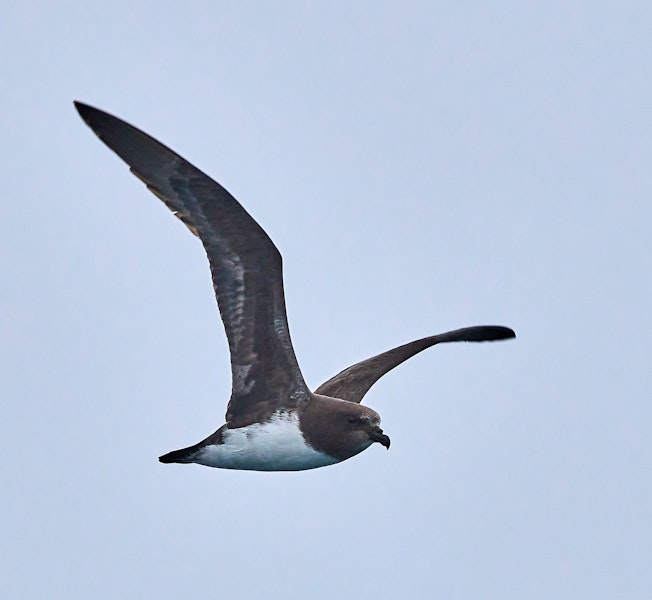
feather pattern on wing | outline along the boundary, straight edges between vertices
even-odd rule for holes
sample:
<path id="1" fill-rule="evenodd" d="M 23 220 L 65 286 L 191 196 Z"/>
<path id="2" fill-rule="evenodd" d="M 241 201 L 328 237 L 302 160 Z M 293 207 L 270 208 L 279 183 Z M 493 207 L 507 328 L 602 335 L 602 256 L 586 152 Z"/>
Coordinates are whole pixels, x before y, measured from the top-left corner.
<path id="1" fill-rule="evenodd" d="M 500 326 L 473 326 L 423 338 L 400 346 L 355 364 L 345 369 L 318 387 L 315 393 L 356 403 L 360 403 L 373 384 L 385 374 L 416 354 L 436 344 L 457 341 L 476 342 L 491 341 L 512 338 L 516 336 L 511 329 Z"/>
<path id="2" fill-rule="evenodd" d="M 302 377 L 291 342 L 287 320 L 283 288 L 281 255 L 266 233 L 227 190 L 177 154 L 142 131 L 107 113 L 80 103 L 75 103 L 80 115 L 102 141 L 130 166 L 130 170 L 201 240 L 209 260 L 214 287 L 231 354 L 232 392 L 226 415 L 228 427 L 240 427 L 256 421 L 263 421 L 280 408 L 292 408 L 307 400 L 310 394 Z"/>

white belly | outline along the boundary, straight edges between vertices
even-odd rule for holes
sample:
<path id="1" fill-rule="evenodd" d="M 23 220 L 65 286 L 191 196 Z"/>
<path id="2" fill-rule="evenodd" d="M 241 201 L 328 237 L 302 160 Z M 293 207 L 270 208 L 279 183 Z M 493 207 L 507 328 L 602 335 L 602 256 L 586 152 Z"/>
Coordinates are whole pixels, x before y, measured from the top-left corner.
<path id="1" fill-rule="evenodd" d="M 224 432 L 222 444 L 205 446 L 193 457 L 192 461 L 206 466 L 230 469 L 270 471 L 290 471 L 311 469 L 337 463 L 337 459 L 315 450 L 305 443 L 298 424 L 298 419 L 295 414 L 277 413 L 268 423 L 257 424 L 235 429 L 228 429 Z"/>

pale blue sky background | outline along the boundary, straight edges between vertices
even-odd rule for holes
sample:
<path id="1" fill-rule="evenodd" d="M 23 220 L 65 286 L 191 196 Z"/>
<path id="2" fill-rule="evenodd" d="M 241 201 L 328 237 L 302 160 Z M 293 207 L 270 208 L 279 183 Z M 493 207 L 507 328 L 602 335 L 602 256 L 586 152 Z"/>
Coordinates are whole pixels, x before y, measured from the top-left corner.
<path id="1" fill-rule="evenodd" d="M 648 599 L 652 593 L 650 401 L 652 129 L 652 9 L 643 2 L 376 2 L 4 2 L 0 20 L 2 168 L 0 239 L 1 549 L 0 595 L 4 598 L 230 598 Z M 414 358 L 375 386 L 365 401 L 380 412 L 393 445 L 388 453 L 378 446 L 343 464 L 306 473 L 262 474 L 160 465 L 156 456 L 199 440 L 221 424 L 230 388 L 227 351 L 201 246 L 90 132 L 72 109 L 75 98 L 111 111 L 152 133 L 227 186 L 269 233 L 284 255 L 290 328 L 307 382 L 316 386 L 348 364 L 415 338 L 469 324 L 500 323 L 517 329 L 516 343 L 441 346 Z"/>

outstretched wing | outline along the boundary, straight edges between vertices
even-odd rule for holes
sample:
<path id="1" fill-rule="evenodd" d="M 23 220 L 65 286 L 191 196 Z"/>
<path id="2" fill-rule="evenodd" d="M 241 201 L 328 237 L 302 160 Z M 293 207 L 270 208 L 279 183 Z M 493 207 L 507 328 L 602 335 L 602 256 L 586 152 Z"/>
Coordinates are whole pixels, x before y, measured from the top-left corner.
<path id="1" fill-rule="evenodd" d="M 460 329 L 420 339 L 395 348 L 355 364 L 342 371 L 321 385 L 315 393 L 356 403 L 360 403 L 365 395 L 376 381 L 391 370 L 416 354 L 436 344 L 441 343 L 462 341 L 469 342 L 478 342 L 491 341 L 514 338 L 515 334 L 513 330 L 500 326 L 475 326 Z"/>
<path id="2" fill-rule="evenodd" d="M 269 237 L 228 191 L 173 151 L 138 129 L 101 110 L 76 102 L 75 106 L 83 119 L 106 145 L 128 164 L 131 171 L 158 197 L 200 238 L 208 257 L 219 308 L 226 332 L 231 356 L 232 394 L 225 417 L 230 426 L 237 427 L 265 419 L 280 407 L 292 407 L 305 400 L 309 394 L 298 365 L 291 342 L 287 321 L 283 288 L 281 255 Z"/>

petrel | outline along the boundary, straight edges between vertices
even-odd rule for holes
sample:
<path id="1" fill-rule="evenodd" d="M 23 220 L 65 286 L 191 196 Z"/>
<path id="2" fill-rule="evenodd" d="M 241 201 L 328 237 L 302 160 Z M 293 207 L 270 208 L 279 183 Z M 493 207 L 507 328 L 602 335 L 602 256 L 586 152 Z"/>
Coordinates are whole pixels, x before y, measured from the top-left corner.
<path id="1" fill-rule="evenodd" d="M 363 397 L 379 378 L 412 356 L 438 343 L 463 341 L 474 342 L 501 340 L 516 337 L 512 329 L 500 326 L 473 326 L 426 337 L 395 348 L 348 367 L 311 392 L 303 379 L 290 338 L 284 297 L 281 255 L 268 235 L 227 190 L 176 153 L 142 131 L 112 115 L 80 102 L 74 102 L 80 116 L 102 141 L 129 165 L 130 169 L 202 242 L 209 261 L 214 288 L 230 351 L 232 390 L 225 417 L 226 423 L 200 443 L 159 456 L 161 463 L 194 463 L 217 468 L 268 471 L 288 471 L 312 469 L 340 462 L 358 454 L 377 441 L 389 450 L 390 438 L 381 430 L 379 413 L 361 404 Z"/>

